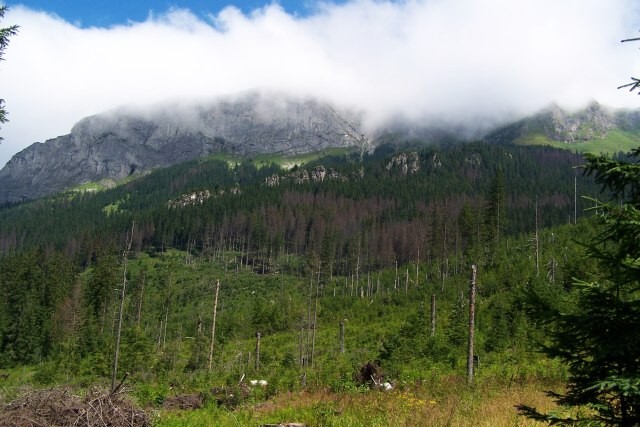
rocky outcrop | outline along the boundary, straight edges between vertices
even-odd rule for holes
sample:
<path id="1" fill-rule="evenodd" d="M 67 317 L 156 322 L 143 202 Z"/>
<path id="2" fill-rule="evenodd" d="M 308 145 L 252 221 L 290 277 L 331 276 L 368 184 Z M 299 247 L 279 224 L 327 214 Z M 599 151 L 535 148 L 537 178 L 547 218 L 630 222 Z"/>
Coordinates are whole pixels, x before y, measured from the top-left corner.
<path id="1" fill-rule="evenodd" d="M 289 174 L 289 177 L 293 179 L 295 183 L 301 184 L 307 182 L 323 182 L 327 176 L 327 170 L 324 166 L 320 165 L 310 170 L 301 169 L 293 172 Z M 337 172 L 330 169 L 329 172 L 331 176 L 338 176 Z"/>
<path id="2" fill-rule="evenodd" d="M 224 196 L 227 192 L 223 189 L 219 189 L 214 192 L 206 189 L 184 194 L 175 199 L 167 201 L 167 208 L 182 208 L 190 206 L 203 205 L 209 198 L 215 199 Z M 228 194 L 235 195 L 239 195 L 243 193 L 237 184 L 229 189 Z"/>
<path id="3" fill-rule="evenodd" d="M 386 167 L 386 171 L 399 170 L 402 175 L 412 175 L 416 173 L 420 170 L 420 160 L 419 156 L 417 152 L 411 152 L 409 153 L 401 153 L 391 158 L 391 160 L 387 163 Z"/>
<path id="4" fill-rule="evenodd" d="M 285 155 L 301 154 L 333 147 L 368 146 L 369 140 L 360 132 L 357 118 L 315 100 L 303 100 L 284 97 L 252 94 L 234 99 L 221 100 L 210 104 L 186 107 L 157 108 L 153 111 L 119 110 L 86 118 L 77 123 L 69 134 L 41 143 L 34 144 L 14 156 L 0 172 L 0 202 L 16 201 L 44 196 L 81 184 L 106 179 L 117 180 L 155 168 L 168 166 L 219 152 L 243 155 L 278 153 Z"/>
<path id="5" fill-rule="evenodd" d="M 297 169 L 285 175 L 274 174 L 264 179 L 265 186 L 274 187 L 286 182 L 292 182 L 296 184 L 313 183 L 321 183 L 327 181 L 336 181 L 345 182 L 351 179 L 361 179 L 364 175 L 364 170 L 360 169 L 357 173 L 353 173 L 347 176 L 339 172 L 332 168 L 327 168 L 321 164 L 309 170 L 305 169 Z"/>
<path id="6" fill-rule="evenodd" d="M 581 141 L 586 141 L 598 138 L 605 138 L 610 130 L 616 126 L 616 122 L 613 114 L 596 103 L 592 103 L 589 107 L 584 110 L 572 114 L 563 110 L 556 105 L 541 113 L 537 119 L 544 130 L 544 134 L 553 140 L 569 143 L 573 143 Z"/>
<path id="7" fill-rule="evenodd" d="M 168 201 L 166 206 L 170 208 L 187 207 L 185 206 L 201 205 L 212 196 L 210 190 L 202 190 L 200 191 L 196 191 L 191 193 L 185 194 L 173 200 Z"/>

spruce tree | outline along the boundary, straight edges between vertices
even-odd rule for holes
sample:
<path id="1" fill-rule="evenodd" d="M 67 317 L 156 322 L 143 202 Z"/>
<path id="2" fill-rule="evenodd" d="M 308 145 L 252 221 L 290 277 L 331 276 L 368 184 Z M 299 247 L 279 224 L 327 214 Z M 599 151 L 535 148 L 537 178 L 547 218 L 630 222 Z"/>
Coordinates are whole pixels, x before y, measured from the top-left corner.
<path id="1" fill-rule="evenodd" d="M 596 262 L 599 267 L 599 278 L 593 282 L 578 281 L 574 284 L 572 303 L 559 307 L 535 292 L 530 293 L 533 311 L 546 328 L 551 341 L 543 347 L 544 352 L 565 362 L 569 373 L 566 390 L 563 394 L 554 394 L 556 401 L 564 406 L 589 410 L 574 410 L 571 415 L 543 414 L 530 407 L 520 406 L 521 412 L 527 416 L 559 424 L 609 425 L 630 426 L 640 425 L 640 292 L 640 147 L 631 153 L 629 161 L 619 161 L 602 156 L 586 155 L 585 173 L 593 176 L 605 193 L 611 194 L 611 201 L 605 202 L 593 199 L 595 219 L 599 226 L 599 234 L 587 244 L 588 259 L 584 263 Z"/>
<path id="2" fill-rule="evenodd" d="M 8 45 L 10 37 L 16 34 L 18 30 L 18 26 L 13 25 L 5 28 L 0 28 L 0 61 L 3 60 L 4 51 Z M 4 107 L 4 100 L 0 98 L 0 125 L 8 121 L 7 117 L 7 113 Z M 7 6 L 0 6 L 0 18 L 3 18 L 5 13 L 7 10 Z M 2 139 L 0 136 L 0 142 Z"/>
<path id="3" fill-rule="evenodd" d="M 500 243 L 502 237 L 504 237 L 506 228 L 506 215 L 507 211 L 506 207 L 507 199 L 506 194 L 504 173 L 501 167 L 499 167 L 491 183 L 487 197 L 487 204 L 485 210 L 485 216 L 484 233 L 486 257 L 490 263 L 496 258 L 496 250 Z"/>

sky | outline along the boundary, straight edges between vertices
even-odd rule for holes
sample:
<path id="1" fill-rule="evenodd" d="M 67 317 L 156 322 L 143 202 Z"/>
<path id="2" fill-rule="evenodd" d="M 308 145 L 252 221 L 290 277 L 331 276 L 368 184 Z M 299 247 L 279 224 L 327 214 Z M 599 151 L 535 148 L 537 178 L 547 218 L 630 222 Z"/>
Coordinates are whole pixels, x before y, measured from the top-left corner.
<path id="1" fill-rule="evenodd" d="M 313 97 L 364 113 L 366 129 L 374 129 L 401 118 L 418 124 L 443 123 L 482 129 L 530 114 L 555 102 L 566 109 L 579 108 L 594 100 L 610 107 L 640 108 L 640 97 L 616 87 L 640 75 L 640 43 L 620 43 L 621 39 L 640 35 L 640 2 L 633 0 L 345 0 L 338 3 L 314 0 L 268 2 L 261 0 L 119 0 L 104 1 L 66 0 L 0 0 L 10 8 L 0 25 L 20 25 L 19 34 L 11 39 L 0 66 L 0 98 L 5 99 L 10 121 L 0 127 L 0 168 L 17 152 L 32 144 L 68 133 L 79 119 L 122 106 L 140 107 L 210 101 L 215 98 L 258 90 Z"/>

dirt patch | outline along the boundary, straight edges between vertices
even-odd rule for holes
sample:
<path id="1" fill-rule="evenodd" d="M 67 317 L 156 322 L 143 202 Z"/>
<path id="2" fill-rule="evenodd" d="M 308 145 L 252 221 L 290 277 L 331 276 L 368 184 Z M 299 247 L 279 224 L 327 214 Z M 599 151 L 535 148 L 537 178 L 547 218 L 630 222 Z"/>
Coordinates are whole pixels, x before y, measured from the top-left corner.
<path id="1" fill-rule="evenodd" d="M 128 400 L 122 392 L 113 394 L 107 391 L 96 389 L 89 390 L 84 397 L 76 396 L 67 387 L 34 391 L 23 395 L 0 409 L 0 426 L 31 427 L 56 427 L 80 425 L 90 427 L 147 427 L 151 425 L 148 415 Z"/>

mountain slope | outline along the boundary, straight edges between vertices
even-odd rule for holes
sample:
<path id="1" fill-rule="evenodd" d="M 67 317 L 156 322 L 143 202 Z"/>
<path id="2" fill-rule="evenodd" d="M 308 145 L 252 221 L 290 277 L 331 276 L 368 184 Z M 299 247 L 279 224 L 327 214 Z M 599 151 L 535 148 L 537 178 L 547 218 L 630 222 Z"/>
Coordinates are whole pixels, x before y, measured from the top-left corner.
<path id="1" fill-rule="evenodd" d="M 580 152 L 594 152 L 615 153 L 621 151 L 628 151 L 640 144 L 640 112 L 636 110 L 610 110 L 593 101 L 587 108 L 574 112 L 564 110 L 557 105 L 553 105 L 532 116 L 523 119 L 492 132 L 484 138 L 488 141 L 500 143 L 513 143 L 525 145 L 548 145 Z"/>
<path id="2" fill-rule="evenodd" d="M 124 109 L 86 118 L 77 123 L 69 134 L 41 143 L 34 144 L 14 156 L 0 172 L 0 202 L 15 201 L 40 197 L 61 191 L 69 187 L 106 178 L 119 179 L 148 170 L 172 165 L 218 152 L 246 155 L 277 153 L 285 155 L 306 153 L 332 147 L 358 146 L 367 145 L 368 141 L 359 129 L 358 120 L 339 113 L 331 106 L 312 100 L 299 100 L 277 96 L 251 94 L 231 100 L 224 100 L 206 105 L 183 108 L 165 108 L 147 112 Z"/>

